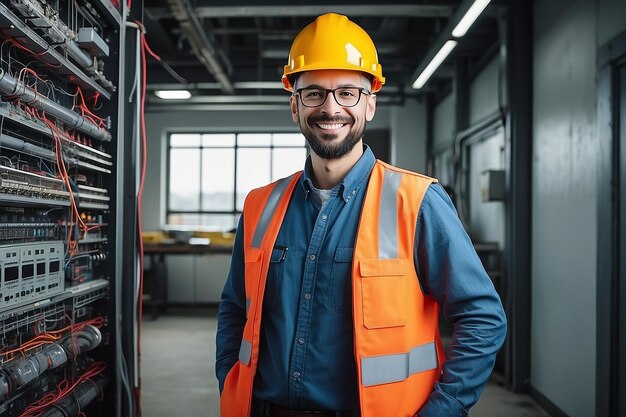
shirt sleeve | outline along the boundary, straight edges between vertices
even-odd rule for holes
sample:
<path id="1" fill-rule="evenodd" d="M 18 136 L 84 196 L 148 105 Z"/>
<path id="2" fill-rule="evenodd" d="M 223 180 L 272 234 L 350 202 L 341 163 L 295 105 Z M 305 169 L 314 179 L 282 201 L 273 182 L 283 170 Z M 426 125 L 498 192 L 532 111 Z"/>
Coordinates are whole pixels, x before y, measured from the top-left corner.
<path id="1" fill-rule="evenodd" d="M 452 203 L 444 189 L 438 184 L 433 184 L 428 189 L 423 200 L 417 222 L 414 260 L 420 282 L 425 293 L 437 300 L 442 309 L 445 319 L 453 325 L 452 343 L 446 348 L 446 360 L 443 365 L 442 374 L 426 404 L 418 413 L 419 417 L 466 416 L 469 410 L 477 401 L 493 369 L 496 355 L 503 343 L 506 333 L 506 320 L 500 299 L 475 250 L 472 243 L 463 226 Z"/>
<path id="2" fill-rule="evenodd" d="M 231 261 L 230 270 L 222 294 L 218 310 L 217 332 L 216 339 L 216 375 L 219 382 L 220 394 L 223 389 L 226 376 L 238 359 L 238 355 L 246 319 L 245 286 L 243 240 L 243 214 L 240 219 L 236 234 Z"/>

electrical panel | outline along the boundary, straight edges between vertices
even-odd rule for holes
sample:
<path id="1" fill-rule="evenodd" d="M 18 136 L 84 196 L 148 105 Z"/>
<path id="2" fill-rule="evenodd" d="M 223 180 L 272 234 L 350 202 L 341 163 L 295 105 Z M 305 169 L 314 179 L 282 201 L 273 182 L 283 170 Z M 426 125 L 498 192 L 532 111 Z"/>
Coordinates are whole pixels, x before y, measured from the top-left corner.
<path id="1" fill-rule="evenodd" d="M 73 416 L 115 416 L 116 381 L 120 365 L 115 344 L 120 343 L 116 328 L 116 257 L 121 256 L 115 224 L 119 218 L 118 185 L 123 176 L 119 161 L 119 139 L 120 35 L 123 26 L 119 0 L 0 0 L 0 415 L 8 417 Z"/>

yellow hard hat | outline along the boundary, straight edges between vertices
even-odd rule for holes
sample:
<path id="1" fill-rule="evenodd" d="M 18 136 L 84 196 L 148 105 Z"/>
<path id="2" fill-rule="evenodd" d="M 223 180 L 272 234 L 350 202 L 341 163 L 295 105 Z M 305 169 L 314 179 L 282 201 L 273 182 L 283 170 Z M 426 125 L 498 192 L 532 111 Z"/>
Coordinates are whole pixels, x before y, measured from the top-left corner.
<path id="1" fill-rule="evenodd" d="M 288 91 L 294 91 L 289 76 L 301 72 L 314 70 L 333 69 L 356 70 L 372 75 L 372 93 L 380 90 L 385 81 L 374 44 L 369 35 L 359 26 L 341 14 L 328 13 L 318 17 L 315 21 L 306 26 L 295 38 L 290 50 L 288 64 L 284 66 L 284 72 L 281 80 Z"/>

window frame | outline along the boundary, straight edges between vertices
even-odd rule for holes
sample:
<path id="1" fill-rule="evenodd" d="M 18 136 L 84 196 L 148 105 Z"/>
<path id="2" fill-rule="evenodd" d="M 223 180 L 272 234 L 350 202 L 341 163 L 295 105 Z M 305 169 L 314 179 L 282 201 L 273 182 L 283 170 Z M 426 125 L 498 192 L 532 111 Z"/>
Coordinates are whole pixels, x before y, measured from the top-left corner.
<path id="1" fill-rule="evenodd" d="M 165 185 L 165 202 L 163 224 L 163 230 L 216 231 L 215 227 L 208 225 L 179 225 L 168 223 L 171 214 L 224 215 L 231 215 L 235 216 L 234 228 L 242 211 L 237 209 L 237 183 L 238 149 L 270 149 L 270 157 L 268 161 L 270 180 L 273 174 L 273 152 L 274 148 L 283 149 L 297 149 L 304 148 L 307 156 L 310 152 L 310 147 L 305 139 L 304 145 L 282 146 L 274 146 L 273 141 L 273 135 L 290 134 L 303 134 L 299 131 L 278 129 L 266 130 L 259 129 L 247 130 L 229 130 L 209 131 L 177 129 L 165 132 L 165 169 L 164 173 Z M 202 210 L 202 188 L 203 184 L 202 163 L 204 149 L 233 149 L 234 153 L 232 205 L 233 210 Z M 199 183 L 199 210 L 170 210 L 170 183 L 171 153 L 172 149 L 196 149 L 200 160 Z M 231 134 L 235 136 L 235 146 L 202 146 L 202 135 Z M 257 146 L 239 146 L 238 142 L 239 135 L 254 135 L 252 134 L 271 135 L 270 144 Z M 185 135 L 200 135 L 200 146 L 183 146 L 171 147 L 171 137 L 178 134 Z"/>

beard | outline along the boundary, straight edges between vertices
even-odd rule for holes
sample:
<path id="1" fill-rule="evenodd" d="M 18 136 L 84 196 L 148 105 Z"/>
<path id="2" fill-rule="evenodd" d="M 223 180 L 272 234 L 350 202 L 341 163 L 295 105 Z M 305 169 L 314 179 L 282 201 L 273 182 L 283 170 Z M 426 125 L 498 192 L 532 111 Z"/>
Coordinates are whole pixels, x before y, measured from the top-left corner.
<path id="1" fill-rule="evenodd" d="M 354 118 L 349 116 L 333 117 L 330 118 L 322 115 L 312 115 L 307 121 L 308 123 L 299 122 L 299 127 L 306 140 L 314 153 L 323 159 L 337 159 L 341 158 L 350 152 L 354 147 L 362 139 L 366 125 L 364 121 L 356 126 Z M 319 138 L 311 130 L 309 126 L 320 123 L 326 123 L 330 124 L 341 123 L 353 123 L 352 127 L 344 139 L 337 143 L 332 142 L 339 136 L 335 134 L 321 134 Z"/>

